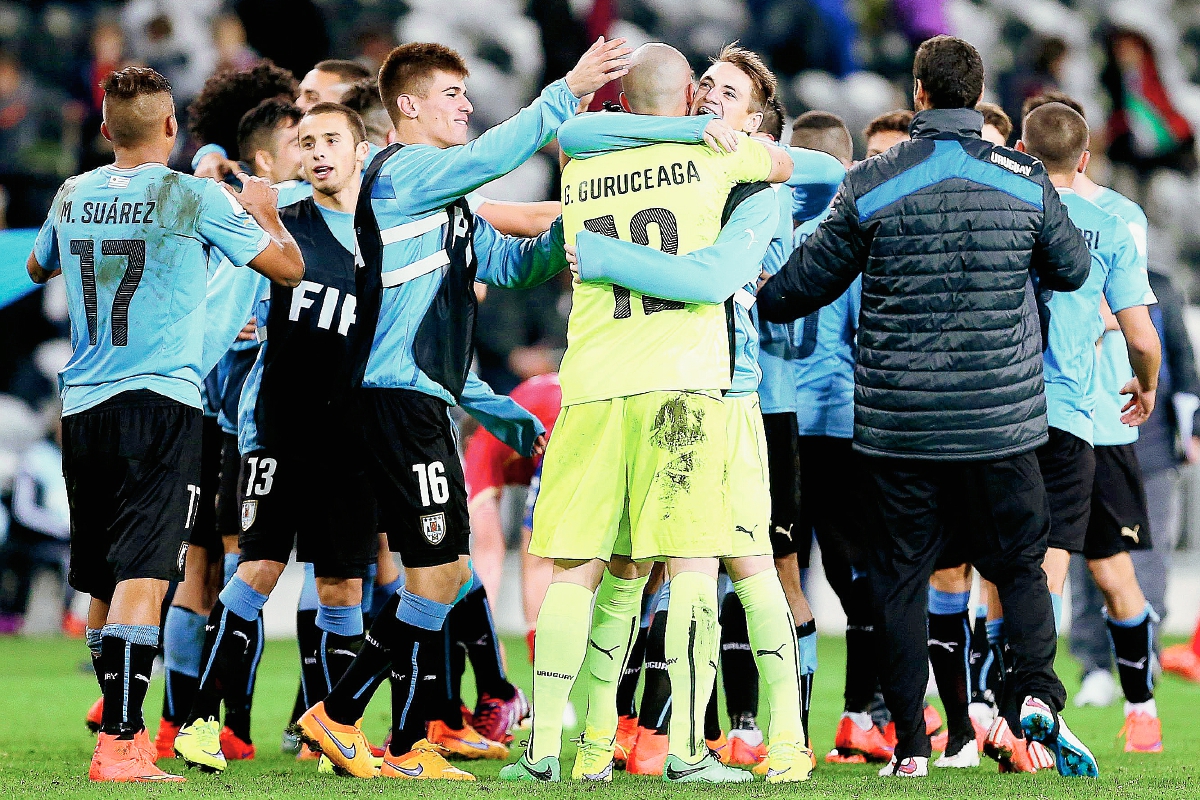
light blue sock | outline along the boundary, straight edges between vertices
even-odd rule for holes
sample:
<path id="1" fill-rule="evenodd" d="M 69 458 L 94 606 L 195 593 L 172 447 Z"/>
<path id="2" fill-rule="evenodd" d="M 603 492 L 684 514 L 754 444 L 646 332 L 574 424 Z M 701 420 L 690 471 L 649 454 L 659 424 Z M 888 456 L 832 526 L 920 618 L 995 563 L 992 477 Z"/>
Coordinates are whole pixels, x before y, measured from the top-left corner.
<path id="1" fill-rule="evenodd" d="M 383 584 L 376 584 L 373 588 L 370 612 L 373 614 L 381 610 L 391 597 L 392 595 L 397 594 L 404 584 L 404 574 L 402 571 L 399 577 L 389 583 Z"/>
<path id="2" fill-rule="evenodd" d="M 990 645 L 994 645 L 1001 642 L 1004 638 L 1003 627 L 1004 618 L 1003 617 L 993 620 L 988 620 L 986 623 L 987 640 Z"/>
<path id="3" fill-rule="evenodd" d="M 85 640 L 88 648 L 94 656 L 99 657 L 102 649 L 102 630 L 89 627 L 85 628 Z"/>
<path id="4" fill-rule="evenodd" d="M 318 609 L 319 604 L 313 565 L 307 562 L 304 566 L 304 577 L 297 607 L 297 611 L 313 611 Z"/>
<path id="5" fill-rule="evenodd" d="M 347 637 L 354 637 L 363 634 L 363 621 L 361 605 L 345 606 L 328 606 L 321 604 L 317 608 L 316 625 L 321 630 Z"/>
<path id="6" fill-rule="evenodd" d="M 655 612 L 662 611 L 666 611 L 669 604 L 670 594 L 670 581 L 665 581 L 656 594 L 656 601 L 651 604 Z"/>
<path id="7" fill-rule="evenodd" d="M 1061 594 L 1051 593 L 1051 598 L 1056 635 L 1061 631 L 1062 627 L 1063 601 L 1063 597 Z"/>
<path id="8" fill-rule="evenodd" d="M 156 647 L 159 642 L 160 626 L 154 625 L 106 624 L 101 630 L 102 636 L 118 638 L 133 644 Z"/>
<path id="9" fill-rule="evenodd" d="M 368 566 L 367 576 L 362 580 L 361 601 L 361 612 L 365 615 L 369 615 L 372 610 L 371 604 L 373 599 L 375 582 L 378 570 L 376 564 L 372 564 Z"/>
<path id="10" fill-rule="evenodd" d="M 968 611 L 970 592 L 954 593 L 941 591 L 931 587 L 928 593 L 928 613 L 940 615 L 956 615 Z"/>
<path id="11" fill-rule="evenodd" d="M 426 630 L 435 631 L 441 630 L 454 604 L 443 604 L 414 594 L 405 589 L 400 590 L 400 599 L 396 612 L 396 618 L 403 622 Z"/>
<path id="12" fill-rule="evenodd" d="M 206 617 L 188 609 L 173 606 L 168 609 L 163 630 L 163 646 L 164 664 L 166 669 L 195 678 L 199 677 L 201 660 L 205 634 Z"/>
<path id="13" fill-rule="evenodd" d="M 226 553 L 223 558 L 223 581 L 222 586 L 226 586 L 236 573 L 240 558 L 240 553 Z"/>
<path id="14" fill-rule="evenodd" d="M 1153 622 L 1159 621 L 1150 604 L 1148 602 L 1143 611 L 1134 617 L 1126 620 L 1117 620 L 1109 615 L 1107 608 L 1102 609 L 1103 615 L 1106 620 L 1115 626 L 1132 628 L 1141 625 L 1148 618 L 1153 618 Z"/>
<path id="15" fill-rule="evenodd" d="M 221 601 L 230 612 L 249 622 L 257 619 L 268 597 L 254 589 L 236 574 L 219 595 Z"/>

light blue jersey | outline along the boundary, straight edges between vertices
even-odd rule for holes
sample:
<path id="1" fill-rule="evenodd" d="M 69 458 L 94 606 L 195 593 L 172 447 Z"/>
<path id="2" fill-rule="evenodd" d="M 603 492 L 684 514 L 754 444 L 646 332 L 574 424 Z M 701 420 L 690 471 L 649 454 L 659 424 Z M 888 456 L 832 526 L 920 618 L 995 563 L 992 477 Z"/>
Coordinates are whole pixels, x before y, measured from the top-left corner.
<path id="1" fill-rule="evenodd" d="M 371 188 L 371 204 L 384 245 L 382 263 L 382 298 L 374 338 L 363 381 L 365 387 L 412 389 L 454 403 L 452 394 L 417 368 L 412 352 L 414 337 L 436 294 L 450 257 L 446 249 L 448 216 L 446 207 L 484 184 L 515 169 L 553 139 L 559 126 L 573 115 L 579 103 L 562 79 L 548 86 L 532 104 L 469 144 L 442 149 L 424 143 L 405 146 L 389 157 Z M 482 218 L 476 217 L 471 245 L 477 260 L 476 281 L 519 289 L 540 284 L 566 266 L 561 222 L 556 222 L 549 231 L 533 240 L 503 236 Z"/>
<path id="2" fill-rule="evenodd" d="M 795 387 L 798 430 L 800 436 L 824 436 L 848 439 L 853 438 L 855 340 L 861 306 L 861 275 L 836 301 L 792 323 L 792 345 L 796 353 L 790 362 Z M 831 210 L 827 207 L 824 213 L 799 225 L 794 232 L 794 246 L 798 249 L 828 216 Z"/>
<path id="3" fill-rule="evenodd" d="M 1099 446 L 1131 444 L 1138 439 L 1138 428 L 1120 423 L 1120 409 L 1129 398 L 1118 393 L 1134 375 L 1129 361 L 1126 343 L 1120 331 L 1106 331 L 1100 345 L 1097 358 L 1096 380 L 1092 383 L 1095 399 L 1094 422 L 1094 443 Z M 1109 188 L 1102 187 L 1089 199 L 1104 210 L 1120 218 L 1128 225 L 1143 266 L 1147 266 L 1148 223 L 1145 213 L 1137 203 Z"/>
<path id="4" fill-rule="evenodd" d="M 180 174 L 160 164 L 145 164 L 128 170 L 109 165 L 70 179 L 61 187 L 34 246 L 35 258 L 47 270 L 62 268 L 68 295 L 73 355 L 60 374 L 64 416 L 83 411 L 127 390 L 147 389 L 192 407 L 201 408 L 200 385 L 207 372 L 203 358 L 207 284 L 211 250 L 219 251 L 237 267 L 245 266 L 267 247 L 271 239 L 230 194 L 213 181 Z"/>
<path id="5" fill-rule="evenodd" d="M 1066 293 L 1054 292 L 1049 301 L 1048 343 L 1044 355 L 1044 373 L 1048 424 L 1088 442 L 1093 443 L 1095 401 L 1092 382 L 1096 379 L 1096 343 L 1103 333 L 1104 327 L 1099 311 L 1101 298 L 1105 299 L 1114 313 L 1136 305 L 1144 305 L 1154 302 L 1146 271 L 1127 224 L 1069 189 L 1059 189 L 1063 202 L 1073 223 L 1080 229 L 1089 247 L 1092 264 L 1088 279 L 1078 291 Z"/>
<path id="6" fill-rule="evenodd" d="M 759 334 L 757 361 L 762 375 L 759 390 L 762 414 L 793 413 L 797 410 L 795 386 L 790 361 L 794 356 L 792 345 L 793 324 L 762 322 L 754 313 L 754 323 Z M 775 275 L 787 261 L 794 248 L 793 227 L 793 208 L 795 204 L 791 187 L 779 186 L 775 188 L 779 209 L 778 227 L 762 263 L 764 272 Z"/>

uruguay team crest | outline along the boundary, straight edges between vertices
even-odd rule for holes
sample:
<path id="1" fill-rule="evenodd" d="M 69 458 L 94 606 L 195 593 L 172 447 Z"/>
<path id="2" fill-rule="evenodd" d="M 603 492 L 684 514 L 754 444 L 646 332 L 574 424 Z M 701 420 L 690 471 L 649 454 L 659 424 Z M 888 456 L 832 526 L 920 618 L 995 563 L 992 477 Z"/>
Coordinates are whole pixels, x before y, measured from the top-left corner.
<path id="1" fill-rule="evenodd" d="M 244 500 L 241 507 L 241 527 L 242 531 L 248 531 L 255 521 L 257 512 L 257 500 Z"/>
<path id="2" fill-rule="evenodd" d="M 430 544 L 437 545 L 444 539 L 446 532 L 444 513 L 440 513 L 420 516 L 423 534 Z"/>

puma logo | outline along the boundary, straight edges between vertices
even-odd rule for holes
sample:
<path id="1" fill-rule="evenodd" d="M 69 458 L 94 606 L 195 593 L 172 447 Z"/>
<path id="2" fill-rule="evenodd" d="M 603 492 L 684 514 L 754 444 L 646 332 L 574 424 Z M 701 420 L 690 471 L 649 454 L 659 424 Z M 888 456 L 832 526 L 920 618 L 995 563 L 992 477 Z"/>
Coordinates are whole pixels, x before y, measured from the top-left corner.
<path id="1" fill-rule="evenodd" d="M 773 650 L 763 649 L 759 649 L 755 652 L 757 657 L 764 657 L 768 655 L 772 655 L 778 658 L 782 661 L 785 660 L 781 652 L 787 643 L 785 642 Z"/>
<path id="2" fill-rule="evenodd" d="M 776 534 L 785 537 L 790 541 L 794 538 L 792 532 L 794 525 L 789 525 L 786 529 L 776 524 L 775 529 Z"/>
<path id="3" fill-rule="evenodd" d="M 749 236 L 750 240 L 747 245 L 747 249 L 751 249 L 756 243 L 756 237 L 755 233 L 752 229 L 748 228 L 744 230 Z"/>
<path id="4" fill-rule="evenodd" d="M 1121 536 L 1132 539 L 1135 544 L 1140 544 L 1140 523 L 1131 528 L 1123 526 L 1121 529 Z"/>
<path id="5" fill-rule="evenodd" d="M 1118 665 L 1140 670 L 1145 669 L 1147 660 L 1148 658 L 1144 657 L 1135 662 L 1120 658 L 1117 658 Z"/>
<path id="6" fill-rule="evenodd" d="M 607 649 L 601 647 L 593 640 L 589 639 L 589 645 L 609 658 L 610 662 L 614 660 L 613 652 L 620 646 L 619 644 Z"/>
<path id="7" fill-rule="evenodd" d="M 938 646 L 946 650 L 948 653 L 953 654 L 957 647 L 957 643 L 951 642 L 945 642 L 934 639 L 930 639 L 926 642 L 928 647 Z"/>
<path id="8" fill-rule="evenodd" d="M 754 532 L 740 525 L 736 525 L 734 529 L 738 532 L 746 534 L 753 540 L 755 536 Z"/>

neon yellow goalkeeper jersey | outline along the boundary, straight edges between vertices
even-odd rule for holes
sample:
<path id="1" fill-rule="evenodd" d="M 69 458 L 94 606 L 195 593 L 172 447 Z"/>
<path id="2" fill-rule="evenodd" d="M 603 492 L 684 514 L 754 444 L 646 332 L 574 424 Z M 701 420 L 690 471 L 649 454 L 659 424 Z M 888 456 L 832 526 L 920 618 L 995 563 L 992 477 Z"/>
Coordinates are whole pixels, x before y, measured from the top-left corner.
<path id="1" fill-rule="evenodd" d="M 575 245 L 578 232 L 587 231 L 649 246 L 671 254 L 684 254 L 713 244 L 720 232 L 722 213 L 730 190 L 735 184 L 765 180 L 771 172 L 771 156 L 761 143 L 745 137 L 734 154 L 720 154 L 703 145 L 662 144 L 623 150 L 568 163 L 562 177 L 562 212 L 566 242 Z M 655 391 L 728 389 L 731 381 L 730 329 L 724 305 L 686 304 L 639 294 L 619 286 L 596 283 L 576 283 L 568 326 L 568 345 L 560 370 L 564 406 Z"/>

